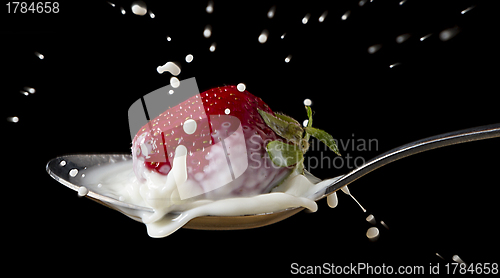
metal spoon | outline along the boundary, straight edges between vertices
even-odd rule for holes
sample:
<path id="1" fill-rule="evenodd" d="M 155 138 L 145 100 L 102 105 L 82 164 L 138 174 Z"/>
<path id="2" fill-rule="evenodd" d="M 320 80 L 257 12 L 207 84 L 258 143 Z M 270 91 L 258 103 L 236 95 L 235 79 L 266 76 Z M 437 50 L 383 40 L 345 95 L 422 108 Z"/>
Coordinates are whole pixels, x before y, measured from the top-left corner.
<path id="1" fill-rule="evenodd" d="M 418 153 L 433 149 L 456 144 L 492 138 L 500 137 L 500 123 L 493 124 L 450 132 L 418 140 L 393 149 L 376 157 L 345 175 L 339 177 L 334 181 L 308 197 L 317 201 L 336 191 L 372 171 L 399 159 Z M 122 154 L 107 155 L 103 153 L 94 155 L 70 155 L 55 158 L 48 162 L 46 169 L 50 176 L 64 185 L 76 191 L 80 189 L 82 182 L 82 173 L 91 168 L 103 165 L 132 159 L 132 155 Z M 297 207 L 269 213 L 237 216 L 206 216 L 195 218 L 186 224 L 185 228 L 209 230 L 231 230 L 255 228 L 272 224 L 285 219 L 301 211 L 304 207 Z M 140 210 L 153 212 L 152 208 L 138 206 L 120 201 L 115 198 L 103 195 L 91 190 L 86 193 L 86 196 L 106 206 L 119 211 L 138 221 L 142 220 L 130 213 L 131 210 Z M 312 183 L 319 183 L 319 179 L 306 172 L 306 176 Z M 80 174 L 70 173 L 69 169 L 76 169 Z"/>

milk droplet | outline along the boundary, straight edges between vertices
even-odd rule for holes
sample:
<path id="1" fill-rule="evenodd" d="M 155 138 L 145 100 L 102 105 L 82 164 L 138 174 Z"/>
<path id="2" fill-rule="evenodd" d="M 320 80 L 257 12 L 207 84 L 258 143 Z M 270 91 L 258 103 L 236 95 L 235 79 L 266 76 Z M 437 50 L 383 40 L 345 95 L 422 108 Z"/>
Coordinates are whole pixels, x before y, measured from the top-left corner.
<path id="1" fill-rule="evenodd" d="M 155 14 L 150 10 L 149 12 L 150 18 L 155 18 Z"/>
<path id="2" fill-rule="evenodd" d="M 174 77 L 171 77 L 170 82 L 171 86 L 174 88 L 178 88 L 180 86 L 180 82 L 178 78 Z"/>
<path id="3" fill-rule="evenodd" d="M 461 13 L 462 15 L 468 12 L 474 8 L 475 8 L 475 6 L 471 6 L 461 11 Z"/>
<path id="4" fill-rule="evenodd" d="M 78 196 L 81 197 L 85 196 L 87 195 L 89 191 L 86 187 L 82 186 L 80 188 L 79 186 L 78 192 Z"/>
<path id="5" fill-rule="evenodd" d="M 389 228 L 386 223 L 382 220 L 381 222 L 380 220 L 380 224 L 384 226 L 385 228 L 389 230 Z"/>
<path id="6" fill-rule="evenodd" d="M 169 94 L 171 95 L 174 94 L 174 90 L 169 90 Z"/>
<path id="7" fill-rule="evenodd" d="M 349 9 L 348 11 L 343 14 L 341 18 L 342 20 L 346 20 L 349 16 L 351 12 Z"/>
<path id="8" fill-rule="evenodd" d="M 197 127 L 197 125 L 196 121 L 192 119 L 189 119 L 185 121 L 183 125 L 183 129 L 186 134 L 192 134 L 196 131 Z"/>
<path id="9" fill-rule="evenodd" d="M 209 1 L 207 6 L 206 8 L 206 12 L 210 14 L 212 13 L 214 9 L 213 7 L 214 3 L 213 1 Z"/>
<path id="10" fill-rule="evenodd" d="M 400 65 L 401 63 L 398 62 L 390 65 L 388 66 L 391 68 L 393 68 Z"/>
<path id="11" fill-rule="evenodd" d="M 181 70 L 179 66 L 172 62 L 168 62 L 162 66 L 158 66 L 157 69 L 158 73 L 162 74 L 163 72 L 167 71 L 171 73 L 172 75 L 176 76 L 180 74 Z"/>
<path id="12" fill-rule="evenodd" d="M 122 7 L 120 7 L 120 10 L 123 15 L 127 14 L 126 13 L 125 9 Z"/>
<path id="13" fill-rule="evenodd" d="M 14 123 L 15 123 L 19 122 L 19 118 L 16 116 L 12 116 L 14 117 L 9 117 L 8 116 L 7 121 Z"/>
<path id="14" fill-rule="evenodd" d="M 35 52 L 35 55 L 41 60 L 43 60 L 44 59 L 44 55 L 38 52 Z"/>
<path id="15" fill-rule="evenodd" d="M 302 20 L 303 25 L 304 24 L 307 24 L 309 20 L 310 16 L 310 13 L 307 13 Z"/>
<path id="16" fill-rule="evenodd" d="M 461 264 L 465 264 L 465 262 L 457 255 L 453 255 L 452 260 Z"/>
<path id="17" fill-rule="evenodd" d="M 65 166 L 66 165 L 66 161 L 62 160 L 59 165 L 61 166 Z"/>
<path id="18" fill-rule="evenodd" d="M 372 54 L 378 51 L 379 49 L 380 51 L 381 45 L 382 44 L 377 44 L 370 46 L 368 49 L 368 53 L 371 54 Z"/>
<path id="19" fill-rule="evenodd" d="M 171 41 L 172 40 L 170 36 L 167 36 L 167 41 Z"/>
<path id="20" fill-rule="evenodd" d="M 408 39 L 409 37 L 410 39 L 410 34 L 406 33 L 407 34 L 402 34 L 396 37 L 396 41 L 398 44 L 402 43 Z"/>
<path id="21" fill-rule="evenodd" d="M 188 63 L 192 62 L 194 57 L 193 56 L 192 54 L 188 54 L 185 58 L 186 62 Z"/>
<path id="22" fill-rule="evenodd" d="M 456 25 L 455 27 L 449 28 L 444 30 L 440 32 L 439 37 L 441 41 L 447 41 L 456 36 L 459 32 L 460 31 L 458 27 Z"/>
<path id="23" fill-rule="evenodd" d="M 239 83 L 237 86 L 238 91 L 242 92 L 245 91 L 246 87 L 247 86 L 243 83 Z"/>
<path id="24" fill-rule="evenodd" d="M 209 49 L 211 51 L 209 52 L 214 52 L 216 48 L 216 43 L 215 42 L 213 43 L 212 44 Z"/>
<path id="25" fill-rule="evenodd" d="M 212 34 L 211 27 L 210 25 L 207 25 L 204 30 L 203 34 L 205 38 L 209 38 L 211 35 Z"/>
<path id="26" fill-rule="evenodd" d="M 228 108 L 226 108 L 224 112 L 225 112 L 226 115 L 230 114 L 230 109 Z"/>
<path id="27" fill-rule="evenodd" d="M 288 55 L 285 59 L 285 63 L 289 63 L 292 57 L 292 55 Z"/>
<path id="28" fill-rule="evenodd" d="M 351 196 L 351 197 L 359 206 L 363 211 L 364 212 L 366 212 L 366 210 L 357 200 L 350 192 L 347 186 L 345 186 L 340 189 L 346 194 L 350 196 Z"/>
<path id="29" fill-rule="evenodd" d="M 272 6 L 268 12 L 267 15 L 267 17 L 271 19 L 272 18 L 273 18 L 275 13 L 276 7 L 277 6 Z"/>
<path id="30" fill-rule="evenodd" d="M 327 203 L 329 207 L 334 208 L 338 205 L 338 200 L 336 192 L 333 193 L 327 196 Z M 306 126 L 305 124 L 304 126 Z"/>
<path id="31" fill-rule="evenodd" d="M 367 237 L 370 241 L 374 242 L 378 240 L 380 234 L 378 228 L 374 227 L 371 227 L 367 230 L 366 235 Z"/>
<path id="32" fill-rule="evenodd" d="M 420 38 L 420 41 L 424 41 L 425 40 L 433 34 L 431 33 L 432 34 L 428 34 Z"/>
<path id="33" fill-rule="evenodd" d="M 147 8 L 146 4 L 142 1 L 134 1 L 131 8 L 133 13 L 137 15 L 142 16 L 146 14 L 147 12 Z"/>
<path id="34" fill-rule="evenodd" d="M 306 127 L 308 124 L 309 120 L 307 119 L 306 118 L 303 122 L 303 126 Z"/>
<path id="35" fill-rule="evenodd" d="M 375 225 L 376 223 L 375 217 L 371 214 L 366 217 L 366 221 L 370 223 L 371 224 Z"/>
<path id="36" fill-rule="evenodd" d="M 268 37 L 269 32 L 265 29 L 265 31 L 264 29 L 258 38 L 258 41 L 262 44 L 266 42 Z"/>
<path id="37" fill-rule="evenodd" d="M 305 99 L 304 101 L 304 105 L 308 106 L 312 105 L 312 101 L 309 99 Z"/>
<path id="38" fill-rule="evenodd" d="M 318 17 L 318 21 L 321 23 L 322 21 L 323 23 L 328 13 L 328 11 L 324 11 L 326 12 L 323 12 L 319 18 Z"/>
<path id="39" fill-rule="evenodd" d="M 72 169 L 69 171 L 69 175 L 72 177 L 74 177 L 78 174 L 78 170 L 76 169 Z"/>
<path id="40" fill-rule="evenodd" d="M 34 94 L 36 91 L 34 88 L 30 87 L 24 87 L 24 90 L 32 94 Z"/>

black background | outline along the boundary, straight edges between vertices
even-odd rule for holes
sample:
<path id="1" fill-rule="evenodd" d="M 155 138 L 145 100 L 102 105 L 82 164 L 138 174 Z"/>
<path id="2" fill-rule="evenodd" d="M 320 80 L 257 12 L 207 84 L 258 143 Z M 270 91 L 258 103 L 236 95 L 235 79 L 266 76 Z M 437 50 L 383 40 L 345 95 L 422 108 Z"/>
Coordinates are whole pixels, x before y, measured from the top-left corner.
<path id="1" fill-rule="evenodd" d="M 6 5 L 1 6 L 2 89 L 2 143 L 5 153 L 3 230 L 7 232 L 9 261 L 30 261 L 35 271 L 54 270 L 67 263 L 81 270 L 94 265 L 112 271 L 132 269 L 174 271 L 244 274 L 263 271 L 287 275 L 293 262 L 303 265 L 320 265 L 326 262 L 342 265 L 360 262 L 391 265 L 425 265 L 450 262 L 456 253 L 466 262 L 498 262 L 498 210 L 497 206 L 498 138 L 444 148 L 407 158 L 382 168 L 350 185 L 350 190 L 369 212 L 365 215 L 348 196 L 339 193 L 339 206 L 332 210 L 322 200 L 316 213 L 303 213 L 268 227 L 239 231 L 199 231 L 183 229 L 164 239 L 149 238 L 143 225 L 76 194 L 50 178 L 43 169 L 49 159 L 66 154 L 91 153 L 128 153 L 130 146 L 127 113 L 129 106 L 141 96 L 169 83 L 170 73 L 158 74 L 155 68 L 169 61 L 178 61 L 182 69 L 179 79 L 196 77 L 200 91 L 225 84 L 245 83 L 248 91 L 262 98 L 275 111 L 281 111 L 301 121 L 306 118 L 302 100 L 309 97 L 313 102 L 314 126 L 324 129 L 341 141 L 377 139 L 378 147 L 367 150 L 340 149 L 343 154 L 367 160 L 400 145 L 429 136 L 469 127 L 499 122 L 497 81 L 498 77 L 497 24 L 489 14 L 490 7 L 479 1 L 407 1 L 401 6 L 398 1 L 374 1 L 359 7 L 358 1 L 287 1 L 215 2 L 213 14 L 206 13 L 207 1 L 146 2 L 155 17 L 133 15 L 130 8 L 132 1 L 113 1 L 115 8 L 105 1 L 73 3 L 61 2 L 59 14 L 7 14 Z M 373 244 L 364 235 L 371 225 L 364 219 L 369 213 L 388 224 L 389 231 L 379 224 L 381 239 Z M 351 171 L 345 163 L 341 170 L 331 166 L 310 171 L 323 179 Z M 461 30 L 449 41 L 439 40 L 439 33 L 448 28 Z M 257 39 L 265 28 L 270 32 L 267 42 L 261 45 Z M 35 87 L 36 93 L 25 96 L 19 92 L 26 86 Z M 381 44 L 381 49 L 372 55 L 367 52 L 368 46 Z M 212 27 L 212 36 L 206 39 L 202 32 L 209 23 Z M 396 44 L 396 36 L 410 34 L 408 41 Z M 277 8 L 273 19 L 265 15 L 274 4 Z M 326 9 L 329 13 L 322 24 L 317 19 Z M 20 117 L 18 124 L 5 121 L 10 116 Z M 194 55 L 193 63 L 185 63 L 186 54 Z M 308 12 L 310 16 L 307 25 L 300 22 Z M 208 51 L 212 42 L 218 43 L 215 52 Z M 340 18 L 349 9 L 351 14 L 345 21 Z M 283 61 L 290 53 L 293 57 L 288 64 Z M 41 52 L 46 58 L 39 60 L 35 52 Z M 428 34 L 433 34 L 423 41 L 418 39 Z M 473 6 L 465 15 L 460 11 Z"/>

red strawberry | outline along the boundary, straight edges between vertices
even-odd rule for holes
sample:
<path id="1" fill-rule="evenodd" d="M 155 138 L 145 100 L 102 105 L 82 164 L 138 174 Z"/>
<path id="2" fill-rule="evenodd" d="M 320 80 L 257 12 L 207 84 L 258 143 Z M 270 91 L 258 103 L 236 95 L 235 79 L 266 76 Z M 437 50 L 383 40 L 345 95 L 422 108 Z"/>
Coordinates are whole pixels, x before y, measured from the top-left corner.
<path id="1" fill-rule="evenodd" d="M 234 86 L 225 86 L 212 89 L 192 97 L 174 107 L 170 108 L 141 128 L 134 138 L 132 147 L 134 170 L 138 177 L 142 177 L 142 172 L 146 170 L 154 171 L 167 176 L 177 160 L 182 162 L 184 156 L 187 173 L 186 183 L 190 184 L 190 192 L 181 195 L 181 200 L 205 193 L 206 198 L 217 199 L 235 196 L 249 196 L 268 192 L 288 175 L 294 167 L 279 167 L 272 163 L 266 150 L 267 144 L 272 141 L 284 141 L 266 123 L 259 113 L 266 112 L 271 118 L 275 115 L 262 100 L 246 91 L 241 92 Z"/>

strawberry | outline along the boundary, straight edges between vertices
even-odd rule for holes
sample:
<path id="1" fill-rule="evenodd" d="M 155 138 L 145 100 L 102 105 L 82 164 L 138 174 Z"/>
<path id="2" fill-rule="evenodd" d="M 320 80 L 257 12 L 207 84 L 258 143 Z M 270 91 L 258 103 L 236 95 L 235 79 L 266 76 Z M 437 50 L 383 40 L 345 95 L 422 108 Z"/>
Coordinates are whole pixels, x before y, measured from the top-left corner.
<path id="1" fill-rule="evenodd" d="M 133 139 L 132 148 L 134 170 L 137 177 L 143 179 L 143 171 L 153 171 L 166 176 L 175 167 L 174 175 L 177 184 L 189 184 L 189 191 L 179 189 L 181 200 L 201 195 L 209 199 L 217 199 L 241 196 L 251 196 L 268 192 L 287 177 L 295 169 L 302 171 L 303 155 L 308 149 L 307 139 L 312 135 L 322 140 L 329 140 L 328 144 L 335 147 L 332 138 L 323 131 L 309 127 L 312 122 L 312 112 L 308 106 L 309 126 L 303 129 L 299 123 L 286 115 L 275 113 L 259 98 L 246 91 L 241 92 L 234 86 L 226 86 L 211 89 L 188 99 L 162 113 L 142 127 Z"/>

